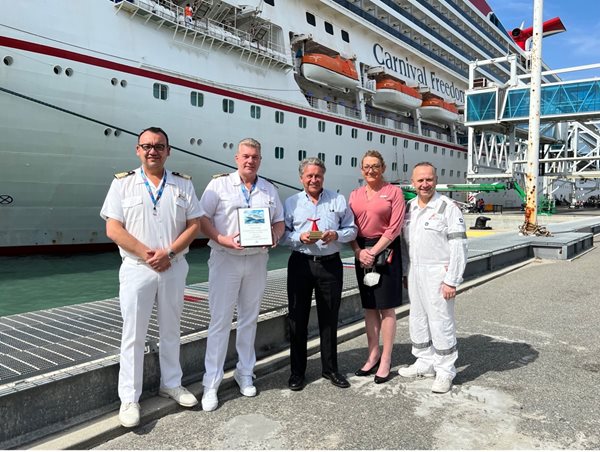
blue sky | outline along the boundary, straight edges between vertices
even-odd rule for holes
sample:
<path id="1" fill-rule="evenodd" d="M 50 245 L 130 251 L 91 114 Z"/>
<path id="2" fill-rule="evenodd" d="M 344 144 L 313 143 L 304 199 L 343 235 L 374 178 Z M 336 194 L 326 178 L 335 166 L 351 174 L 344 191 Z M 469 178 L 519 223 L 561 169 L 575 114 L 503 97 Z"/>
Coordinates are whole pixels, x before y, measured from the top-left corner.
<path id="1" fill-rule="evenodd" d="M 545 38 L 542 45 L 543 60 L 553 69 L 600 63 L 600 0 L 544 0 L 543 11 L 544 21 L 559 16 L 568 31 Z M 525 28 L 533 26 L 533 10 L 534 0 L 486 0 L 506 29 L 511 30 L 525 22 Z M 600 75 L 600 69 L 561 75 L 562 79 L 581 79 Z"/>

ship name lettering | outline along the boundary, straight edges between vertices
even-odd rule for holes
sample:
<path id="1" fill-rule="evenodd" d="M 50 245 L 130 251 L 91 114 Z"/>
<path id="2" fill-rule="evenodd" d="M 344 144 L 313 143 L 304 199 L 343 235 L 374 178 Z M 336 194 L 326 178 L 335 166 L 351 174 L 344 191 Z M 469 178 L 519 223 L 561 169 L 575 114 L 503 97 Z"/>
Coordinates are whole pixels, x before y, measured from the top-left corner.
<path id="1" fill-rule="evenodd" d="M 427 83 L 426 72 L 425 67 L 416 67 L 410 63 L 408 57 L 404 59 L 398 57 L 384 50 L 383 46 L 377 43 L 375 43 L 373 47 L 373 53 L 377 63 L 384 66 L 388 69 L 418 82 L 422 86 L 428 86 Z"/>
<path id="2" fill-rule="evenodd" d="M 437 77 L 434 71 L 431 71 L 430 75 L 431 85 L 432 88 L 459 102 L 464 103 L 465 95 L 464 90 L 461 90 L 454 85 L 454 82 L 449 83 Z"/>

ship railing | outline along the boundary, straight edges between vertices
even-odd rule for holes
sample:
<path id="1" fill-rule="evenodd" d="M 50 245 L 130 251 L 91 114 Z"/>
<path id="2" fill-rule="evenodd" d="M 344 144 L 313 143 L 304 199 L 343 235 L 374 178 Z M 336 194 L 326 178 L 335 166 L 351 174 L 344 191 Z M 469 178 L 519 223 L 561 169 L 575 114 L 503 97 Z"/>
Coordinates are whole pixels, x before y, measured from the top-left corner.
<path id="1" fill-rule="evenodd" d="M 348 106 L 341 102 L 337 102 L 330 100 L 326 98 L 320 98 L 306 94 L 305 96 L 309 105 L 314 108 L 320 110 L 327 111 L 336 114 L 341 115 L 355 119 L 361 119 L 361 111 L 352 107 Z"/>
<path id="2" fill-rule="evenodd" d="M 153 17 L 159 19 L 161 25 L 167 22 L 179 32 L 184 32 L 185 37 L 189 31 L 199 35 L 245 51 L 261 55 L 284 65 L 290 65 L 289 60 L 281 43 L 268 39 L 257 40 L 248 32 L 225 23 L 206 18 L 195 19 L 190 22 L 186 21 L 184 15 L 184 8 L 170 1 L 140 0 L 125 0 L 119 2 L 115 2 L 119 9 L 125 9 L 135 15 L 139 9 L 151 14 L 147 20 Z M 195 37 L 192 42 L 196 42 Z"/>
<path id="3" fill-rule="evenodd" d="M 387 118 L 383 116 L 374 114 L 372 113 L 366 113 L 366 115 L 367 121 L 376 124 L 384 126 L 388 125 L 387 124 Z"/>

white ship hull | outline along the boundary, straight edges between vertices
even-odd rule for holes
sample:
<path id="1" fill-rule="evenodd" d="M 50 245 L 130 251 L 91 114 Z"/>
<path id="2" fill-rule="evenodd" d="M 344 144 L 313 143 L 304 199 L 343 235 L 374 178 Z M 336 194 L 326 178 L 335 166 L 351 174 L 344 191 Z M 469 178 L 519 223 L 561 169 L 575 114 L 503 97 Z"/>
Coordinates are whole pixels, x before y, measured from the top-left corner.
<path id="1" fill-rule="evenodd" d="M 421 99 L 398 91 L 393 89 L 378 89 L 373 98 L 373 105 L 386 110 L 410 110 L 418 108 L 423 103 Z"/>
<path id="2" fill-rule="evenodd" d="M 210 21 L 195 20 L 196 32 L 142 13 L 133 2 L 125 6 L 107 0 L 71 1 L 0 0 L 0 81 L 0 161 L 0 252 L 67 245 L 78 247 L 109 243 L 99 211 L 114 173 L 135 168 L 140 164 L 135 154 L 136 135 L 147 126 L 160 126 L 168 132 L 173 149 L 167 167 L 191 175 L 199 197 L 213 174 L 232 171 L 237 141 L 249 136 L 259 139 L 264 149 L 260 174 L 278 184 L 282 200 L 301 188 L 297 172 L 299 157 L 323 154 L 328 168 L 325 185 L 346 195 L 361 184 L 360 159 L 367 149 L 377 148 L 387 161 L 387 180 L 408 182 L 413 164 L 428 159 L 444 171 L 439 182 L 460 183 L 466 176 L 466 148 L 456 140 L 456 130 L 433 129 L 419 132 L 409 120 L 366 112 L 339 99 L 333 103 L 338 91 L 320 92 L 296 72 L 290 35 L 315 33 L 310 25 L 297 23 L 309 11 L 317 11 L 338 28 L 350 30 L 354 27 L 351 44 L 322 32 L 319 41 L 346 54 L 356 53 L 360 65 L 380 65 L 386 52 L 404 56 L 427 77 L 443 77 L 447 86 L 466 89 L 466 78 L 442 67 L 431 66 L 424 55 L 414 53 L 333 1 L 277 1 L 278 7 L 264 6 L 261 16 L 272 24 L 271 35 L 281 45 L 265 48 L 235 31 L 219 29 Z M 202 105 L 191 105 L 191 93 L 202 95 Z M 155 97 L 165 85 L 166 100 Z M 179 21 L 177 13 L 166 19 Z"/>

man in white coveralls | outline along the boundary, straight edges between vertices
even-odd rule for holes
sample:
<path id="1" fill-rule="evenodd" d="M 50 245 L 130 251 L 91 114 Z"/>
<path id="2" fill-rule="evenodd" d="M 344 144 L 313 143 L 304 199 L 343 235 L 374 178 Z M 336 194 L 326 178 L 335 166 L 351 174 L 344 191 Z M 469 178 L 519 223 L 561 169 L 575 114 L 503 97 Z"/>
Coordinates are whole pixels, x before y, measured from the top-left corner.
<path id="1" fill-rule="evenodd" d="M 451 199 L 436 192 L 437 176 L 435 167 L 429 162 L 417 163 L 413 170 L 411 181 L 418 195 L 408 203 L 403 230 L 403 241 L 409 252 L 402 252 L 404 280 L 407 285 L 410 302 L 409 326 L 413 355 L 418 359 L 411 366 L 400 368 L 398 372 L 404 378 L 426 377 L 436 377 L 431 390 L 436 393 L 447 393 L 451 388 L 456 372 L 454 364 L 458 356 L 454 313 L 456 288 L 462 281 L 467 259 L 467 241 L 465 224 L 461 211 Z"/>

